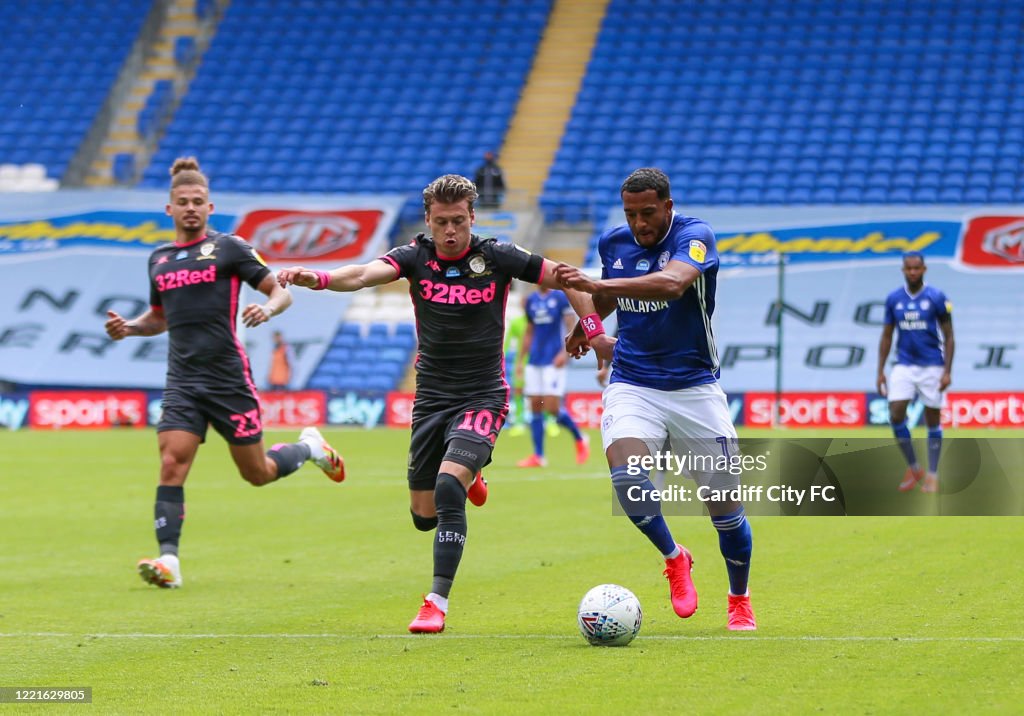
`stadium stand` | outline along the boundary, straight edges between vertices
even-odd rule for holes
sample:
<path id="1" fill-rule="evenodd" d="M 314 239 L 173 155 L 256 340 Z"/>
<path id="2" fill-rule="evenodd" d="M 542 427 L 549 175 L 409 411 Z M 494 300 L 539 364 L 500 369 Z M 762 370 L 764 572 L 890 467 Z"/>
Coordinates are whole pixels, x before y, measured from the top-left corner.
<path id="1" fill-rule="evenodd" d="M 0 83 L 0 105 L 6 109 L 0 120 L 0 161 L 17 165 L 43 165 L 47 178 L 60 180 L 84 139 L 115 81 L 152 4 L 145 0 L 34 0 L 26 3 L 17 3 L 17 12 L 6 2 L 4 39 L 0 46 L 0 63 L 5 68 Z"/>
<path id="2" fill-rule="evenodd" d="M 412 308 L 408 295 L 403 292 L 367 290 L 354 294 L 346 315 L 349 319 L 340 326 L 329 347 L 310 379 L 308 387 L 316 389 L 341 391 L 352 390 L 388 391 L 398 389 L 405 376 L 416 348 L 416 342 Z"/>
<path id="3" fill-rule="evenodd" d="M 829 204 L 998 204 L 1024 201 L 1024 50 L 1024 4 L 1011 0 L 779 0 L 754 4 L 739 0 L 611 0 L 539 201 L 549 222 L 602 223 L 624 177 L 635 166 L 657 164 L 672 175 L 675 196 L 683 206 Z M 218 191 L 403 193 L 415 200 L 426 182 L 446 170 L 470 175 L 485 151 L 501 149 L 557 0 L 457 0 L 440 6 L 427 0 L 250 0 L 227 3 L 196 0 L 195 17 L 209 17 L 226 5 L 209 48 L 186 35 L 176 38 L 172 55 L 181 66 L 200 58 L 197 72 L 182 99 L 169 79 L 157 80 L 138 118 L 139 137 L 159 143 L 155 154 L 114 154 L 110 172 L 119 183 L 165 188 L 167 167 L 176 155 L 197 154 Z M 0 99 L 8 110 L 0 124 L 0 189 L 55 188 L 103 104 L 153 3 L 128 0 L 39 0 L 18 9 L 0 50 L 7 71 L 0 81 Z M 351 311 L 358 334 L 339 332 L 310 386 L 369 385 L 361 363 L 376 368 L 374 384 L 394 387 L 401 379 L 398 351 L 415 351 L 407 297 L 381 292 Z M 175 113 L 164 133 L 162 119 Z"/>
<path id="4" fill-rule="evenodd" d="M 500 148 L 550 10 L 550 0 L 524 0 L 515 3 L 462 0 L 439 5 L 421 0 L 396 0 L 374 3 L 352 0 L 328 4 L 287 0 L 252 0 L 230 5 L 188 91 L 142 178 L 143 186 L 164 186 L 167 166 L 178 155 L 196 153 L 219 191 L 352 192 L 396 192 L 416 194 L 433 178 L 444 171 L 471 173 L 485 151 Z M 266 32 L 285 16 L 289 20 L 274 32 Z"/>
<path id="5" fill-rule="evenodd" d="M 1024 77 L 1020 45 L 1024 26 L 1024 5 L 1013 0 L 859 1 L 781 0 L 769 3 L 612 0 L 575 106 L 540 200 L 549 220 L 570 222 L 601 217 L 617 199 L 618 185 L 631 168 L 658 165 L 673 177 L 675 195 L 688 205 L 1013 202 L 1024 200 L 1024 174 L 1020 167 L 1024 137 Z"/>

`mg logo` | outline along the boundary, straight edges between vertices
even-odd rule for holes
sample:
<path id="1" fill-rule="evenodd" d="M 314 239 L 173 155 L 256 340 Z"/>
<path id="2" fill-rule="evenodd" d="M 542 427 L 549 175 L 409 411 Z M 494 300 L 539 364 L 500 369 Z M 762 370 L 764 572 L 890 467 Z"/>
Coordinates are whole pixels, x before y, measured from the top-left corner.
<path id="1" fill-rule="evenodd" d="M 991 231 L 985 234 L 982 244 L 982 250 L 987 253 L 995 255 L 1016 263 L 1024 263 L 1024 221 L 1019 221 Z"/>
<path id="2" fill-rule="evenodd" d="M 971 218 L 968 222 L 962 239 L 961 250 L 961 259 L 965 265 L 984 267 L 1011 267 L 1019 269 L 1024 265 L 1024 216 L 1000 216 L 984 215 Z"/>
<path id="3" fill-rule="evenodd" d="M 342 216 L 307 214 L 295 214 L 268 221 L 259 226 L 249 239 L 255 248 L 262 254 L 274 256 L 289 256 L 310 258 L 317 257 L 343 249 L 355 243 L 358 239 L 359 227 L 357 222 Z"/>
<path id="4" fill-rule="evenodd" d="M 359 258 L 377 230 L 384 213 L 379 210 L 308 211 L 283 209 L 262 209 L 247 213 L 233 232 L 250 242 L 263 257 L 270 261 L 293 261 L 298 260 L 341 261 Z"/>

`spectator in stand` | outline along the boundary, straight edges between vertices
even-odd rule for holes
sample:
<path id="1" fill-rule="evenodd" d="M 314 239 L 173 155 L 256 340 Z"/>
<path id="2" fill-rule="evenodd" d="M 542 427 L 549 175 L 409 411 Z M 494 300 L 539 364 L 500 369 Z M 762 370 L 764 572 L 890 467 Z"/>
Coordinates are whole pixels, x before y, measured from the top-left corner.
<path id="1" fill-rule="evenodd" d="M 477 170 L 475 176 L 475 183 L 479 192 L 478 207 L 483 208 L 497 208 L 501 205 L 506 186 L 503 171 L 497 163 L 496 158 L 493 152 L 486 152 L 484 156 L 484 162 Z"/>

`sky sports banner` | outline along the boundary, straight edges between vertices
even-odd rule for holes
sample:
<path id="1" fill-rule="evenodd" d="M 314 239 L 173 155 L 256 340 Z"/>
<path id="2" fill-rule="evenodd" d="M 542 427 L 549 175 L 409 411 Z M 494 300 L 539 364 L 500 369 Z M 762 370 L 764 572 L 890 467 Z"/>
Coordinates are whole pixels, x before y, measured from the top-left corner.
<path id="1" fill-rule="evenodd" d="M 41 194 L 0 194 L 0 303 L 6 309 L 0 321 L 0 380 L 23 385 L 159 388 L 164 384 L 167 347 L 166 335 L 146 339 L 132 338 L 116 343 L 108 340 L 102 327 L 109 309 L 132 318 L 148 308 L 147 256 L 156 246 L 173 240 L 173 225 L 164 212 L 168 194 L 162 191 L 65 191 Z M 385 251 L 403 199 L 395 196 L 255 195 L 215 194 L 211 228 L 240 234 L 252 244 L 272 269 L 303 263 L 322 268 L 370 260 Z M 274 330 L 280 330 L 292 346 L 295 361 L 293 383 L 304 385 L 331 339 L 350 297 L 295 289 L 293 307 L 267 324 L 247 331 L 240 326 L 258 387 L 266 383 Z M 264 300 L 261 294 L 245 287 L 240 305 Z"/>
<path id="2" fill-rule="evenodd" d="M 0 393 L 0 426 L 15 430 L 28 427 L 35 429 L 104 429 L 116 427 L 141 428 L 159 423 L 162 390 L 38 390 Z M 260 392 L 263 424 L 275 428 L 299 428 L 312 424 L 371 428 L 385 426 L 405 429 L 411 425 L 413 393 L 354 391 L 331 393 L 316 390 Z M 789 428 L 856 428 L 888 425 L 888 407 L 885 399 L 874 393 L 816 392 L 773 394 L 751 392 L 726 395 L 732 419 L 738 427 L 771 428 L 776 405 L 781 426 Z M 1024 429 L 1024 391 L 1010 392 L 971 393 L 954 391 L 946 394 L 940 420 L 949 428 Z M 566 394 L 565 406 L 580 427 L 599 429 L 602 415 L 601 392 L 574 392 Z M 914 401 L 908 406 L 907 421 L 911 428 L 923 425 L 923 407 Z"/>
<path id="3" fill-rule="evenodd" d="M 702 209 L 685 207 L 686 213 L 708 220 L 716 233 L 722 262 L 713 323 L 721 369 L 721 382 L 726 391 L 775 391 L 776 362 L 781 358 L 783 391 L 873 391 L 886 295 L 902 287 L 901 258 L 905 251 L 922 251 L 928 267 L 925 282 L 942 290 L 951 302 L 956 344 L 952 389 L 967 391 L 998 391 L 1024 388 L 1024 261 L 1024 207 L 973 209 L 959 207 L 819 207 L 750 209 L 713 207 Z M 623 223 L 622 210 L 612 210 L 607 224 Z M 785 256 L 780 306 L 779 256 Z"/>
<path id="4" fill-rule="evenodd" d="M 785 392 L 778 396 L 773 392 L 727 393 L 731 419 L 738 427 L 771 428 L 776 411 L 780 426 L 788 428 L 854 428 L 889 425 L 888 402 L 876 393 L 832 392 Z M 943 426 L 953 428 L 1003 428 L 1024 429 L 1024 391 L 975 393 L 953 391 L 946 393 L 940 417 Z M 581 427 L 600 428 L 602 412 L 601 392 L 570 392 L 565 397 L 565 408 Z M 924 425 L 923 405 L 914 400 L 907 407 L 907 423 L 910 428 Z"/>
<path id="5" fill-rule="evenodd" d="M 0 426 L 13 430 L 28 428 L 36 430 L 102 430 L 114 428 L 140 429 L 157 425 L 161 416 L 162 390 L 35 390 L 0 394 Z M 341 394 L 327 394 L 321 391 L 300 391 L 261 392 L 260 399 L 263 425 L 269 429 L 300 429 L 309 425 L 325 425 L 370 428 L 386 426 L 388 397 L 385 393 L 348 392 Z"/>

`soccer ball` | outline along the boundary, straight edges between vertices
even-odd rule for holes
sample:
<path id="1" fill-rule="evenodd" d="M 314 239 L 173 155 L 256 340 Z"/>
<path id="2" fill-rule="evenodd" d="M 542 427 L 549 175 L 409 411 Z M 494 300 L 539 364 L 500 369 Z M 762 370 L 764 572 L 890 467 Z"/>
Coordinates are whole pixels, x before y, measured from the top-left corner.
<path id="1" fill-rule="evenodd" d="M 630 643 L 640 630 L 642 619 L 642 611 L 638 598 L 629 590 L 616 584 L 601 584 L 588 591 L 580 603 L 578 610 L 578 625 L 582 635 L 592 646 L 624 646 Z"/>

